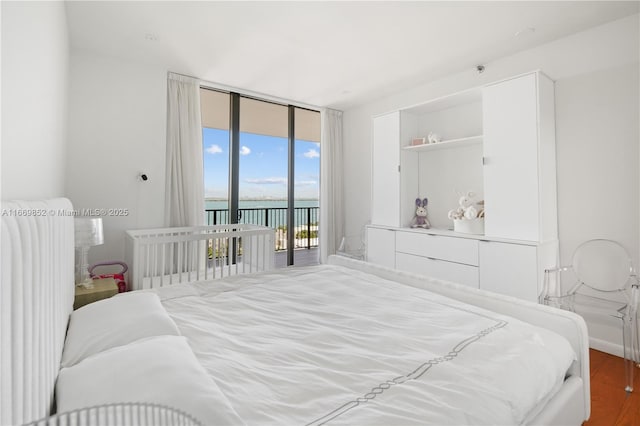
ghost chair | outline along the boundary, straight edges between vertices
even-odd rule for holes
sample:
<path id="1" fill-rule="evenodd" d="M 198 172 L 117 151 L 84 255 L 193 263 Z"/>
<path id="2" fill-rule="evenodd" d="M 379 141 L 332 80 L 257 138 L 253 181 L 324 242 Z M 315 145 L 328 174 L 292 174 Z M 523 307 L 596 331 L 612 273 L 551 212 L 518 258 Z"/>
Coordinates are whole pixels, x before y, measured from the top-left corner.
<path id="1" fill-rule="evenodd" d="M 637 311 L 640 294 L 640 285 L 630 257 L 625 248 L 615 241 L 604 239 L 594 239 L 582 243 L 574 252 L 571 265 L 545 270 L 543 291 L 540 296 L 541 303 L 582 314 L 610 316 L 621 320 L 623 341 L 623 353 L 625 369 L 625 391 L 633 392 L 634 363 L 639 361 Z M 565 287 L 569 291 L 561 291 Z"/>

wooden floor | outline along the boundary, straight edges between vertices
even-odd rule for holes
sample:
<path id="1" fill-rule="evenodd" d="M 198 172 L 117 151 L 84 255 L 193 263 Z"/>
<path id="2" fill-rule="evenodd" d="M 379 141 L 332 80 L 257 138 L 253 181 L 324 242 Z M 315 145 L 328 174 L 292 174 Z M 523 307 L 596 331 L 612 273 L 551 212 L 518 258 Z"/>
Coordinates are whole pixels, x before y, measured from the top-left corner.
<path id="1" fill-rule="evenodd" d="M 624 366 L 622 358 L 591 349 L 590 354 L 591 388 L 591 419 L 583 424 L 587 426 L 603 426 L 607 425 L 616 426 L 629 425 L 640 426 L 640 368 L 636 368 L 634 372 L 634 392 L 628 395 L 624 390 L 625 385 L 624 374 Z"/>

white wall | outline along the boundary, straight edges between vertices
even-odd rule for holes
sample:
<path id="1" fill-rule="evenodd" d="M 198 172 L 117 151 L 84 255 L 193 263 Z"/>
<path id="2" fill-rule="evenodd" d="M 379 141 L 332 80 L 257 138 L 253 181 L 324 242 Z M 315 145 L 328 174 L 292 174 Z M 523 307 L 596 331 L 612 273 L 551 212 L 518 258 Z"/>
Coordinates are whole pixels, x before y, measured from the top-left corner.
<path id="1" fill-rule="evenodd" d="M 70 62 L 69 122 L 69 141 L 67 149 L 68 166 L 66 176 L 66 193 L 77 209 L 107 209 L 107 214 L 103 218 L 105 244 L 91 249 L 89 262 L 112 260 L 124 260 L 124 230 L 164 226 L 165 153 L 166 145 L 166 81 L 167 70 L 161 67 L 130 62 L 112 58 L 93 56 L 84 52 L 72 51 Z M 129 214 L 123 216 L 110 216 L 109 209 L 127 209 Z M 144 182 L 137 178 L 140 172 L 147 173 L 149 180 Z"/>
<path id="2" fill-rule="evenodd" d="M 640 70 L 637 63 L 607 70 L 602 70 L 558 81 L 556 85 L 557 176 L 560 243 L 561 258 L 569 262 L 574 249 L 583 241 L 593 238 L 609 238 L 619 241 L 630 250 L 638 267 L 638 235 L 640 231 L 640 216 L 638 190 L 640 179 L 639 171 L 640 135 L 638 126 L 640 113 L 639 80 Z"/>
<path id="3" fill-rule="evenodd" d="M 640 139 L 639 122 L 640 110 L 639 81 L 640 69 L 637 63 L 607 70 L 603 70 L 557 81 L 556 85 L 557 149 L 558 220 L 560 243 L 560 256 L 564 264 L 569 264 L 574 251 L 580 243 L 593 238 L 608 238 L 618 241 L 630 251 L 636 267 L 639 266 L 639 251 L 640 213 L 638 192 L 640 188 L 640 176 L 639 171 Z M 622 354 L 606 342 L 615 341 L 622 342 L 619 320 L 587 317 L 593 346 L 599 349 Z"/>
<path id="4" fill-rule="evenodd" d="M 63 2 L 2 2 L 2 98 L 1 193 L 2 199 L 27 199 L 48 198 L 64 196 L 64 173 L 66 162 L 66 141 L 68 68 L 69 48 L 65 7 Z"/>
<path id="5" fill-rule="evenodd" d="M 622 242 L 631 253 L 636 266 L 640 266 L 640 247 L 639 212 L 640 181 L 637 168 L 640 164 L 638 96 L 640 15 L 634 15 L 487 64 L 484 74 L 478 74 L 472 69 L 344 112 L 344 135 L 345 193 L 350 195 L 345 201 L 347 215 L 345 219 L 346 231 L 352 246 L 356 246 L 361 237 L 363 227 L 370 219 L 371 171 L 369 159 L 371 155 L 371 116 L 397 109 L 536 69 L 540 69 L 556 81 L 558 205 L 561 263 L 568 263 L 573 250 L 579 242 L 596 236 L 612 238 Z M 617 324 L 589 323 L 592 336 L 605 341 L 616 341 Z"/>

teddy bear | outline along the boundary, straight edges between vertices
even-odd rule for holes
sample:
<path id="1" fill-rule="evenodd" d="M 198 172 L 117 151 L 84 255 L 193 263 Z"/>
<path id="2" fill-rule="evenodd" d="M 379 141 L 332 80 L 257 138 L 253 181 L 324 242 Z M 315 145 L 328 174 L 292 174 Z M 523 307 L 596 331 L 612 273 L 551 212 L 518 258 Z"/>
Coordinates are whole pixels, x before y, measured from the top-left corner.
<path id="1" fill-rule="evenodd" d="M 417 197 L 415 202 L 416 206 L 416 212 L 411 224 L 411 228 L 423 228 L 427 229 L 431 226 L 429 221 L 427 217 L 427 210 L 428 198 L 421 199 Z"/>
<path id="2" fill-rule="evenodd" d="M 448 213 L 448 218 L 452 220 L 469 219 L 473 219 L 479 216 L 479 212 L 473 204 L 475 204 L 474 199 L 476 193 L 468 192 L 459 198 L 459 206 L 455 209 L 450 210 Z"/>

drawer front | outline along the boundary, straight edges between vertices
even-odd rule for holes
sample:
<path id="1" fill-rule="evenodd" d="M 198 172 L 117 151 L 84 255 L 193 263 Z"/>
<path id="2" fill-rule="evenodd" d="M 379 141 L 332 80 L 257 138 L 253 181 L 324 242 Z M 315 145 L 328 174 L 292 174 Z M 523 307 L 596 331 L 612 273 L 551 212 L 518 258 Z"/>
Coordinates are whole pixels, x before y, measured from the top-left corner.
<path id="1" fill-rule="evenodd" d="M 398 252 L 454 262 L 466 264 L 467 265 L 478 266 L 478 240 L 425 234 L 398 231 L 396 234 L 396 251 Z"/>
<path id="2" fill-rule="evenodd" d="M 434 259 L 402 253 L 396 253 L 396 268 L 403 271 L 415 273 L 461 284 L 476 288 L 479 288 L 479 274 L 478 267 Z"/>

